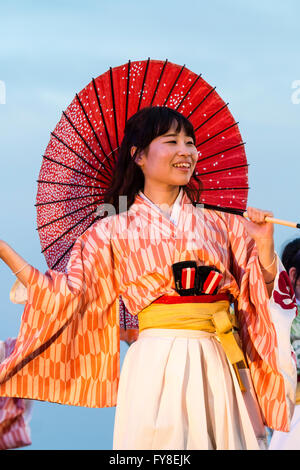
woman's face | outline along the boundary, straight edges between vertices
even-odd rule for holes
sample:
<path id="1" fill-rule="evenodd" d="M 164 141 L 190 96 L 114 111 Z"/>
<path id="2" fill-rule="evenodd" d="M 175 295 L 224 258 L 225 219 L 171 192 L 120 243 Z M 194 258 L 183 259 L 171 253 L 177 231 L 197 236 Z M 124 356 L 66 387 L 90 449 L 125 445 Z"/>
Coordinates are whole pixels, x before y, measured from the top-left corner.
<path id="1" fill-rule="evenodd" d="M 300 278 L 297 279 L 297 282 L 296 279 L 297 275 L 297 271 L 295 267 L 293 267 L 289 269 L 289 273 L 288 273 L 291 280 L 292 284 L 294 288 L 296 298 L 300 301 Z M 294 283 L 296 282 L 296 284 Z"/>
<path id="2" fill-rule="evenodd" d="M 185 134 L 183 129 L 178 133 L 175 126 L 172 126 L 167 133 L 156 138 L 151 142 L 147 149 L 141 152 L 136 159 L 136 163 L 141 167 L 145 177 L 145 186 L 152 185 L 180 186 L 188 184 L 196 165 L 198 158 L 198 154 L 193 139 Z M 134 152 L 134 146 L 131 151 Z"/>

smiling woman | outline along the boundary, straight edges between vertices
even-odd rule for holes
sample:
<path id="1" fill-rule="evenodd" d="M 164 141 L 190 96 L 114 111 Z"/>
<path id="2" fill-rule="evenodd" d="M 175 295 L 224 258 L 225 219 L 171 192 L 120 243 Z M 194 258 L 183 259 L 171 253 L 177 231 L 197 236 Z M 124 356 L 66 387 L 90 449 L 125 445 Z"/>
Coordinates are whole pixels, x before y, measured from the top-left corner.
<path id="1" fill-rule="evenodd" d="M 153 202 L 173 204 L 178 194 L 179 189 L 182 188 L 194 203 L 200 203 L 201 183 L 194 171 L 198 156 L 195 144 L 195 136 L 192 124 L 181 114 L 170 108 L 157 106 L 152 108 L 144 108 L 131 117 L 127 122 L 112 183 L 104 198 L 105 203 L 112 203 L 118 212 L 120 195 L 127 195 L 129 208 L 133 202 L 136 194 L 141 190 L 151 198 L 154 194 L 151 188 L 154 184 L 155 191 L 159 190 Z M 190 169 L 175 168 L 174 164 L 181 162 L 182 160 L 190 163 Z"/>
<path id="2" fill-rule="evenodd" d="M 196 206 L 202 189 L 194 170 L 197 160 L 194 132 L 191 123 L 179 113 L 166 107 L 144 108 L 128 120 L 112 184 L 104 202 L 116 205 L 116 214 L 97 221 L 76 240 L 65 273 L 49 269 L 45 275 L 31 266 L 7 244 L 0 240 L 0 256 L 27 289 L 27 301 L 14 351 L 0 366 L 0 396 L 15 396 L 80 406 L 99 407 L 116 406 L 114 437 L 114 449 L 258 449 L 265 439 L 263 422 L 274 429 L 288 430 L 294 400 L 296 373 L 287 333 L 295 312 L 293 295 L 282 281 L 282 267 L 274 251 L 273 225 L 264 221 L 266 211 L 248 207 L 248 221 L 238 216 Z M 120 345 L 119 300 L 120 296 L 131 315 L 138 317 L 139 329 L 127 353 L 119 377 Z M 276 301 L 281 290 L 290 298 L 288 309 Z M 128 196 L 128 207 L 122 213 L 119 209 L 119 198 L 122 194 Z M 239 328 L 243 351 L 232 331 Z M 171 206 L 168 214 L 160 210 L 160 204 Z M 236 305 L 236 317 L 230 313 L 230 302 Z M 121 331 L 122 338 L 131 342 L 127 331 Z"/>
<path id="3" fill-rule="evenodd" d="M 198 156 L 194 141 L 191 137 L 190 138 L 182 128 L 178 133 L 177 126 L 173 123 L 171 129 L 166 133 L 154 139 L 145 151 L 137 151 L 136 147 L 131 147 L 131 152 L 132 156 L 136 154 L 135 161 L 141 168 L 145 177 L 144 194 L 148 196 L 152 201 L 158 204 L 162 203 L 173 204 L 178 194 L 178 187 L 187 186 L 195 168 Z"/>

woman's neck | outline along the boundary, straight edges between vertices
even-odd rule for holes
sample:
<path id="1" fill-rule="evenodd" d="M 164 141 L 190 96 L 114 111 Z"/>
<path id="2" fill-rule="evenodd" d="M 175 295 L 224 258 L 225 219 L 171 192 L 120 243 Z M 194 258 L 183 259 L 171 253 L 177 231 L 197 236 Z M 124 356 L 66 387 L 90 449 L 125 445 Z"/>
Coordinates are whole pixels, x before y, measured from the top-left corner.
<path id="1" fill-rule="evenodd" d="M 173 187 L 169 189 L 150 188 L 150 187 L 145 186 L 144 190 L 143 191 L 144 195 L 149 199 L 155 204 L 160 205 L 165 205 L 172 206 L 178 196 L 180 191 L 180 187 Z"/>

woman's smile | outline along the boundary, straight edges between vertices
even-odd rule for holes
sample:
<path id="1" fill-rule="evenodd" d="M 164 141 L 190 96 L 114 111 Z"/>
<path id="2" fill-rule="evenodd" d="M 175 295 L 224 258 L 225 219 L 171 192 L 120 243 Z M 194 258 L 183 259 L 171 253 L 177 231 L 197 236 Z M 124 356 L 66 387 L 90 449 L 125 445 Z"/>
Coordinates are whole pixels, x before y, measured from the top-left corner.
<path id="1" fill-rule="evenodd" d="M 160 136 L 153 140 L 141 159 L 140 164 L 144 173 L 147 187 L 149 182 L 154 182 L 157 184 L 179 186 L 187 184 L 194 170 L 198 157 L 197 150 L 193 139 L 182 130 L 179 132 L 173 127 L 165 134 Z M 172 171 L 169 170 L 171 166 Z"/>
<path id="2" fill-rule="evenodd" d="M 190 162 L 178 162 L 178 163 L 171 165 L 176 169 L 182 171 L 189 172 L 192 166 L 192 163 Z"/>

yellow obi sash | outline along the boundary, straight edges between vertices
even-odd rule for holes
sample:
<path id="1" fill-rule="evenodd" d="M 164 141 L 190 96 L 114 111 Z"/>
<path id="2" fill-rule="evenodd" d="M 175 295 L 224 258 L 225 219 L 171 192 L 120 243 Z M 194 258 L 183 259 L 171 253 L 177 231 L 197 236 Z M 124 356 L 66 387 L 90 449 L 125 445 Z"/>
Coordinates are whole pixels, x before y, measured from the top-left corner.
<path id="1" fill-rule="evenodd" d="M 228 359 L 233 366 L 237 376 L 241 390 L 246 391 L 238 372 L 238 367 L 247 367 L 244 355 L 235 336 L 233 328 L 237 326 L 235 315 L 229 313 L 230 303 L 226 300 L 222 300 L 210 303 L 177 303 L 167 304 L 154 302 L 138 313 L 139 327 L 139 331 L 150 328 L 198 330 L 216 334 L 216 336 L 222 345 Z"/>

